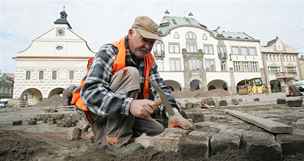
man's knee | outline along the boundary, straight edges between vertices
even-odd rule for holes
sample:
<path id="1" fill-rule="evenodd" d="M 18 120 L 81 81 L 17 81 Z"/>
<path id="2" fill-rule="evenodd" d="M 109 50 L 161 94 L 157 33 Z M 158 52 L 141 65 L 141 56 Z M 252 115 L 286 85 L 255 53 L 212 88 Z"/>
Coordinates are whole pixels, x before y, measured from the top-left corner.
<path id="1" fill-rule="evenodd" d="M 111 81 L 111 85 L 110 88 L 111 88 L 113 92 L 126 93 L 131 92 L 129 91 L 139 90 L 140 88 L 140 80 L 139 71 L 134 67 L 125 67 L 114 74 Z"/>
<path id="2" fill-rule="evenodd" d="M 132 77 L 132 79 L 137 80 L 139 81 L 140 77 L 138 69 L 134 67 L 129 66 L 127 67 L 126 67 L 122 70 L 126 70 L 130 77 Z"/>

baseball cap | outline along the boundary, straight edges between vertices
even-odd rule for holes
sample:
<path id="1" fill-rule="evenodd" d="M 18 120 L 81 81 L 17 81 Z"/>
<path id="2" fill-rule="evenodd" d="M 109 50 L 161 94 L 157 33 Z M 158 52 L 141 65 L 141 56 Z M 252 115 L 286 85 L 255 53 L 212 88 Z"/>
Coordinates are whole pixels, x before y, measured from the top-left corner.
<path id="1" fill-rule="evenodd" d="M 150 18 L 146 16 L 139 16 L 137 17 L 136 17 L 134 22 L 132 26 L 132 28 L 136 30 L 141 36 L 148 39 L 152 39 L 159 40 L 160 38 L 158 30 L 158 25 Z"/>

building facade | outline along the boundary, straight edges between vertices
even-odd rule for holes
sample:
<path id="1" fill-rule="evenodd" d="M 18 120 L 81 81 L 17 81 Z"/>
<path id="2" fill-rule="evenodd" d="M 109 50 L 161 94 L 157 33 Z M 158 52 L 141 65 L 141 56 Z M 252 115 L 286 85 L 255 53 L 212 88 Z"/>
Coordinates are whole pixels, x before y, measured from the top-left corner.
<path id="1" fill-rule="evenodd" d="M 249 80 L 262 80 L 271 91 L 276 92 L 275 86 L 279 83 L 280 87 L 284 86 L 284 77 L 299 79 L 299 65 L 302 62 L 296 58 L 297 52 L 277 38 L 267 43 L 266 46 L 261 47 L 260 41 L 243 32 L 234 32 L 222 31 L 218 28 L 214 30 L 210 30 L 195 19 L 190 15 L 186 17 L 169 16 L 168 14 L 162 18 L 160 25 L 161 40 L 156 41 L 153 48 L 153 52 L 161 75 L 165 81 L 174 91 L 178 91 L 189 88 L 193 90 L 201 89 L 206 90 L 219 89 L 223 89 L 235 94 L 239 93 Z M 62 11 L 59 18 L 54 23 L 54 27 L 44 34 L 33 40 L 29 47 L 22 51 L 16 54 L 16 66 L 14 90 L 13 98 L 21 98 L 27 100 L 28 104 L 35 104 L 44 98 L 48 98 L 62 93 L 63 89 L 73 84 L 78 85 L 80 80 L 85 74 L 87 59 L 95 54 L 89 47 L 86 41 L 74 32 L 68 21 L 66 12 Z"/>
<path id="2" fill-rule="evenodd" d="M 291 80 L 298 80 L 300 79 L 300 75 L 298 53 L 296 50 L 290 47 L 278 37 L 274 39 L 269 41 L 266 45 L 261 47 L 263 64 L 264 64 L 265 68 L 264 72 L 266 76 L 265 82 L 267 85 L 270 92 L 286 92 L 287 86 L 287 82 Z"/>
<path id="3" fill-rule="evenodd" d="M 157 60 L 158 67 L 162 77 L 166 80 L 167 84 L 175 90 L 180 90 L 184 88 L 199 89 L 203 89 L 208 90 L 221 88 L 229 91 L 232 93 L 237 93 L 237 87 L 238 83 L 246 79 L 261 78 L 261 70 L 263 66 L 260 49 L 260 41 L 243 32 L 228 32 L 216 30 L 210 30 L 205 26 L 201 24 L 191 16 L 185 17 L 176 17 L 166 15 L 168 16 L 164 16 L 160 24 L 161 40 L 155 43 L 153 50 L 155 56 Z"/>
<path id="4" fill-rule="evenodd" d="M 73 31 L 71 26 L 67 20 L 67 15 L 65 11 L 61 11 L 60 14 L 60 18 L 55 21 L 53 28 L 52 28 L 44 34 L 33 40 L 29 47 L 22 51 L 16 54 L 15 61 L 16 59 L 16 66 L 14 90 L 14 98 L 19 98 L 26 99 L 30 105 L 35 104 L 44 98 L 50 97 L 56 94 L 62 93 L 63 89 L 72 84 L 78 84 L 81 79 L 85 74 L 87 58 L 94 56 L 94 52 L 88 47 L 87 42 Z"/>

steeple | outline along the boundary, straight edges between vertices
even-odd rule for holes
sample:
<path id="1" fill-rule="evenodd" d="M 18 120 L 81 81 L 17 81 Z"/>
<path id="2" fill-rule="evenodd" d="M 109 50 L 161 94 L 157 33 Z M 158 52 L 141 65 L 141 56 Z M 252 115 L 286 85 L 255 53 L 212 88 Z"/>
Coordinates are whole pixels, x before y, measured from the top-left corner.
<path id="1" fill-rule="evenodd" d="M 60 18 L 59 18 L 53 23 L 56 24 L 65 24 L 70 28 L 68 29 L 72 29 L 72 28 L 67 19 L 68 14 L 67 14 L 65 10 L 65 5 L 63 8 L 63 11 L 60 12 Z"/>

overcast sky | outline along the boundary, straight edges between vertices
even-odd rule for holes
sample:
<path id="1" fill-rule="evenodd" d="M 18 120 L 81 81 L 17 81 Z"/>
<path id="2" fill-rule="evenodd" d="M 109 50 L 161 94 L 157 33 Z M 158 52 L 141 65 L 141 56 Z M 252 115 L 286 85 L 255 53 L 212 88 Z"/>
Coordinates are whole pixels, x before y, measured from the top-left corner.
<path id="1" fill-rule="evenodd" d="M 218 26 L 227 31 L 244 32 L 264 43 L 278 36 L 291 46 L 300 52 L 304 52 L 304 0 L 132 0 L 47 0 L 0 0 L 0 70 L 3 72 L 15 72 L 15 62 L 12 58 L 20 51 L 28 47 L 33 39 L 46 32 L 53 27 L 53 22 L 59 17 L 59 13 L 65 5 L 65 9 L 68 14 L 68 19 L 74 31 L 87 40 L 90 47 L 95 51 L 103 44 L 116 40 L 125 34 L 136 16 L 143 15 L 152 17 L 155 21 L 159 22 L 164 15 L 164 11 L 168 8 L 171 16 L 186 16 L 190 11 L 194 14 L 194 18 L 210 29 L 214 29 Z"/>

